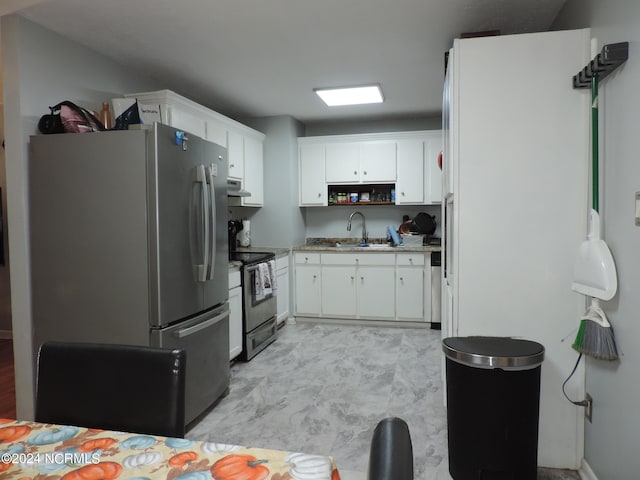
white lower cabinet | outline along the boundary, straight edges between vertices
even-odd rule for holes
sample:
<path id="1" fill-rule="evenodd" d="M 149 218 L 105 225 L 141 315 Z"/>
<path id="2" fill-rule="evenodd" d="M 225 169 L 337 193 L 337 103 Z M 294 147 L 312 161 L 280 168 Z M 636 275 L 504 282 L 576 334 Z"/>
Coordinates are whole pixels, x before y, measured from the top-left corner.
<path id="1" fill-rule="evenodd" d="M 341 265 L 322 265 L 322 315 L 331 316 L 356 317 L 357 313 L 356 272 L 355 266 Z"/>
<path id="2" fill-rule="evenodd" d="M 409 254 L 381 253 L 318 253 L 296 252 L 295 257 L 295 314 L 301 316 L 320 316 L 330 318 L 346 318 L 414 322 L 427 322 L 430 311 L 430 276 L 428 275 L 429 255 L 419 252 Z"/>
<path id="3" fill-rule="evenodd" d="M 279 324 L 285 321 L 289 316 L 289 256 L 287 255 L 276 259 L 277 297 L 276 295 L 277 305 L 277 323 Z"/>
<path id="4" fill-rule="evenodd" d="M 242 293 L 240 275 L 239 269 L 229 271 L 229 309 L 230 313 L 229 320 L 229 334 L 230 360 L 236 358 L 242 351 Z"/>
<path id="5" fill-rule="evenodd" d="M 398 254 L 397 263 L 396 294 L 397 301 L 396 310 L 397 320 L 416 321 L 426 321 L 430 313 L 430 279 L 429 270 L 425 270 L 425 255 L 421 254 Z M 429 259 L 431 259 L 427 253 L 427 264 L 430 264 Z"/>
<path id="6" fill-rule="evenodd" d="M 319 316 L 321 313 L 321 276 L 320 255 L 311 253 L 294 253 L 295 269 L 295 309 L 296 315 L 307 316 Z"/>

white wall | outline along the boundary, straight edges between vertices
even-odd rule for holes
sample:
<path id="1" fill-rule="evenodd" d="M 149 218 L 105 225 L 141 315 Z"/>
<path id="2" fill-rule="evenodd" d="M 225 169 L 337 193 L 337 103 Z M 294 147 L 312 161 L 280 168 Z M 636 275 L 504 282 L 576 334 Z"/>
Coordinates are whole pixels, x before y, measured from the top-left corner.
<path id="1" fill-rule="evenodd" d="M 569 0 L 557 18 L 553 28 L 568 28 L 591 27 L 592 36 L 598 40 L 598 50 L 605 44 L 630 41 L 629 60 L 601 83 L 599 99 L 600 115 L 601 213 L 604 226 L 604 237 L 612 252 L 616 263 L 619 284 L 617 297 L 601 304 L 615 330 L 618 348 L 622 353 L 620 362 L 613 363 L 588 359 L 586 371 L 586 389 L 594 398 L 593 423 L 585 422 L 585 460 L 599 480 L 634 480 L 640 477 L 640 460 L 638 443 L 640 439 L 640 385 L 638 381 L 640 365 L 640 297 L 638 293 L 640 289 L 640 228 L 634 225 L 634 194 L 640 190 L 640 137 L 638 133 L 640 102 L 638 91 L 640 80 L 640 2 L 633 0 Z"/>
<path id="2" fill-rule="evenodd" d="M 37 134 L 37 122 L 40 116 L 47 112 L 47 107 L 63 100 L 69 100 L 91 109 L 98 109 L 102 101 L 133 91 L 142 91 L 163 88 L 156 80 L 142 78 L 104 57 L 18 16 L 10 15 L 1 18 L 3 61 L 2 66 L 5 113 L 6 163 L 11 281 L 12 320 L 15 363 L 17 414 L 20 419 L 33 418 L 33 385 L 29 261 L 29 241 L 27 187 L 27 164 L 29 135 Z"/>
<path id="3" fill-rule="evenodd" d="M 361 239 L 362 225 L 360 217 L 354 217 L 351 232 L 347 231 L 348 218 L 352 212 L 359 211 L 365 216 L 367 229 L 370 239 L 377 238 L 386 238 L 387 226 L 392 226 L 397 229 L 402 222 L 402 217 L 406 214 L 413 218 L 417 213 L 422 211 L 435 216 L 438 226 L 436 233 L 439 237 L 440 227 L 440 206 L 431 205 L 415 206 L 357 206 L 310 207 L 305 209 L 307 237 L 349 238 L 355 241 Z"/>
<path id="4" fill-rule="evenodd" d="M 291 116 L 278 116 L 265 118 L 243 119 L 243 122 L 266 134 L 264 145 L 264 208 L 231 207 L 232 219 L 248 218 L 251 222 L 251 239 L 252 245 L 267 247 L 290 247 L 303 243 L 305 236 L 304 218 L 298 206 L 298 156 L 297 137 L 302 134 L 303 125 Z"/>

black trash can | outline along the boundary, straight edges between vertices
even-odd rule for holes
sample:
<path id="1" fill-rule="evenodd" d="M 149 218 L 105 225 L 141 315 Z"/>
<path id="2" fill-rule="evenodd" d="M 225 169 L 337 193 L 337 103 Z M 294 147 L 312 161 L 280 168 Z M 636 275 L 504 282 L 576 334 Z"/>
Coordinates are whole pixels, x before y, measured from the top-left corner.
<path id="1" fill-rule="evenodd" d="M 443 340 L 443 349 L 446 355 L 447 409 L 449 464 L 449 470 L 453 480 L 536 480 L 537 464 L 538 430 L 541 367 L 544 357 L 544 347 L 536 342 L 503 337 L 451 337 Z"/>

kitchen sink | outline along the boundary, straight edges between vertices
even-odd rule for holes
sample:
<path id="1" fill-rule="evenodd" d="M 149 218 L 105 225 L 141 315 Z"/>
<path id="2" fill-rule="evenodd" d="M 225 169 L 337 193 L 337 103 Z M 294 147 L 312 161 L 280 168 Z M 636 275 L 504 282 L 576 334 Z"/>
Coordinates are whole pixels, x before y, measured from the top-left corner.
<path id="1" fill-rule="evenodd" d="M 364 251 L 369 250 L 389 250 L 394 248 L 386 244 L 370 244 L 367 246 L 360 246 L 360 244 L 349 244 L 342 243 L 338 244 L 333 244 L 329 246 L 338 249 L 352 249 L 356 248 L 360 250 L 360 249 Z"/>

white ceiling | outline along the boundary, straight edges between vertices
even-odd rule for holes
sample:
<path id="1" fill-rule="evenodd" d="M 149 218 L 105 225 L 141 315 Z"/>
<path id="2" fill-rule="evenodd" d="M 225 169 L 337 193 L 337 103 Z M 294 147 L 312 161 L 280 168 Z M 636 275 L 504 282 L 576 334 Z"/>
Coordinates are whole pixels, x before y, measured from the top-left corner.
<path id="1" fill-rule="evenodd" d="M 165 81 L 167 87 L 230 116 L 257 116 L 290 115 L 304 122 L 359 119 L 405 118 L 440 115 L 444 69 L 444 54 L 462 32 L 499 30 L 504 34 L 544 31 L 548 29 L 565 0 L 160 0 L 9 0 L 12 11 L 29 4 L 18 14 L 132 67 Z M 313 88 L 367 84 L 372 82 L 382 84 L 386 102 L 379 105 L 327 108 L 313 93 Z"/>

